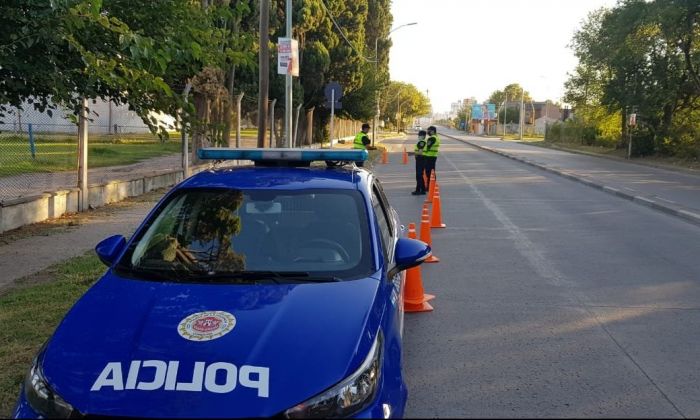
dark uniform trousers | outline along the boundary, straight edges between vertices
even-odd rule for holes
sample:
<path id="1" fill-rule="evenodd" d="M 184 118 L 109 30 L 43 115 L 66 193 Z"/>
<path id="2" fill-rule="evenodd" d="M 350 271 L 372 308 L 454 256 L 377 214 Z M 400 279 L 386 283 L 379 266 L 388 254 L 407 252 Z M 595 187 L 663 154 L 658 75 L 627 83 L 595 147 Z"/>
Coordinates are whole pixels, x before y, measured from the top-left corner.
<path id="1" fill-rule="evenodd" d="M 423 162 L 424 160 L 423 167 L 426 175 L 427 183 L 423 191 L 428 191 L 430 186 L 430 180 L 432 172 L 435 171 L 437 156 L 423 156 Z"/>
<path id="2" fill-rule="evenodd" d="M 415 192 L 427 192 L 423 177 L 425 166 L 425 157 L 421 155 L 415 155 L 416 169 L 416 187 Z"/>

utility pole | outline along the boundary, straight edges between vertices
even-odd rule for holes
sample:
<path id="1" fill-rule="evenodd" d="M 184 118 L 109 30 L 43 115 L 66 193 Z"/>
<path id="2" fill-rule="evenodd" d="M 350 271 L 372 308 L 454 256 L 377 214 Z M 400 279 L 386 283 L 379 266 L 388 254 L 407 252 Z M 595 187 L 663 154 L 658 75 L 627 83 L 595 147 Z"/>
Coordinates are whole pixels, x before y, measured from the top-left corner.
<path id="1" fill-rule="evenodd" d="M 397 118 L 396 116 L 397 122 L 397 134 L 401 133 L 400 132 L 400 125 L 401 127 L 400 120 L 400 104 L 399 102 L 401 89 L 399 87 L 399 90 L 397 96 Z"/>
<path id="2" fill-rule="evenodd" d="M 260 0 L 260 20 L 259 27 L 260 41 L 259 64 L 259 84 L 257 129 L 258 127 L 257 147 L 261 148 L 265 148 L 265 137 L 267 118 L 267 108 L 269 89 L 269 4 L 270 0 Z"/>
<path id="3" fill-rule="evenodd" d="M 236 148 L 240 148 L 241 132 L 241 103 L 244 93 L 240 93 L 236 98 Z"/>
<path id="4" fill-rule="evenodd" d="M 545 100 L 545 115 L 544 134 L 544 139 L 546 142 L 546 138 L 548 123 L 548 105 L 549 99 Z"/>
<path id="5" fill-rule="evenodd" d="M 519 125 L 519 139 L 523 141 L 523 136 L 524 110 L 524 89 L 525 88 L 521 87 L 521 104 L 520 108 Z"/>
<path id="6" fill-rule="evenodd" d="M 287 73 L 285 76 L 285 122 L 284 124 L 287 147 L 292 148 L 292 124 L 293 88 L 293 83 L 291 70 L 292 66 L 292 55 L 290 51 L 290 58 L 287 64 Z M 292 31 L 292 4 L 291 0 L 286 0 L 286 37 L 290 39 L 290 45 L 291 47 Z"/>
<path id="7" fill-rule="evenodd" d="M 504 114 L 503 133 L 503 134 L 504 139 L 506 134 L 507 114 L 507 108 L 508 96 L 506 93 L 506 96 L 504 104 Z"/>

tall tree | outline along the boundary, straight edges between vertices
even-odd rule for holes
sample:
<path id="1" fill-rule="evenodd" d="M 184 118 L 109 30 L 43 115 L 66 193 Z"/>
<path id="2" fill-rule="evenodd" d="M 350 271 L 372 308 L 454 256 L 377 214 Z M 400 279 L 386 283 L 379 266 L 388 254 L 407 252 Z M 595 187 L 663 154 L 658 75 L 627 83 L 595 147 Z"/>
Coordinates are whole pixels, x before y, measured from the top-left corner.
<path id="1" fill-rule="evenodd" d="M 430 106 L 429 99 L 419 90 L 413 85 L 408 83 L 392 81 L 384 91 L 383 98 L 380 102 L 381 114 L 383 119 L 390 121 L 396 127 L 403 127 L 412 119 L 419 116 L 425 115 L 430 112 Z"/>
<path id="2" fill-rule="evenodd" d="M 580 63 L 567 82 L 567 99 L 579 107 L 595 107 L 599 105 L 605 106 L 610 114 L 620 113 L 621 132 L 625 135 L 627 114 L 635 110 L 640 117 L 640 125 L 636 131 L 638 153 L 647 153 L 657 151 L 668 153 L 678 142 L 678 136 L 672 135 L 675 115 L 694 106 L 700 95 L 697 76 L 700 65 L 700 5 L 697 1 L 681 0 L 624 0 L 612 9 L 599 11 L 589 16 L 582 29 L 576 32 L 571 46 Z"/>
<path id="3" fill-rule="evenodd" d="M 517 83 L 511 83 L 502 90 L 497 90 L 492 93 L 487 100 L 487 103 L 493 103 L 499 105 L 503 103 L 507 98 L 509 102 L 513 101 L 513 102 L 521 100 L 521 97 L 524 93 L 524 102 L 531 102 L 532 100 L 530 93 L 527 91 Z"/>

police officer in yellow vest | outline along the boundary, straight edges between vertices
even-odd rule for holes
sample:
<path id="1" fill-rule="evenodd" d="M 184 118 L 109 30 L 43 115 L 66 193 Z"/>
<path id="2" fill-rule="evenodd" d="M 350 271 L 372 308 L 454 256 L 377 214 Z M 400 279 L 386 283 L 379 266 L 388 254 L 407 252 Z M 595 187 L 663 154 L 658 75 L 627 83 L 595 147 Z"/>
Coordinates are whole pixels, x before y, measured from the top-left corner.
<path id="1" fill-rule="evenodd" d="M 426 145 L 423 152 L 424 168 L 428 181 L 427 185 L 425 185 L 426 192 L 429 189 L 429 185 L 432 172 L 435 171 L 436 161 L 439 153 L 440 139 L 437 133 L 435 125 L 427 128 L 427 136 Z"/>
<path id="2" fill-rule="evenodd" d="M 426 189 L 423 177 L 424 175 L 425 165 L 423 155 L 424 150 L 426 146 L 426 131 L 420 130 L 418 133 L 418 140 L 414 148 L 416 176 L 416 186 L 415 190 L 410 194 L 415 195 L 426 195 Z"/>
<path id="3" fill-rule="evenodd" d="M 359 149 L 366 150 L 367 146 L 372 143 L 367 135 L 370 129 L 370 125 L 367 123 L 363 123 L 360 132 L 355 136 L 353 145 L 354 149 Z M 364 162 L 360 161 L 361 162 L 356 162 L 356 165 L 362 167 Z"/>

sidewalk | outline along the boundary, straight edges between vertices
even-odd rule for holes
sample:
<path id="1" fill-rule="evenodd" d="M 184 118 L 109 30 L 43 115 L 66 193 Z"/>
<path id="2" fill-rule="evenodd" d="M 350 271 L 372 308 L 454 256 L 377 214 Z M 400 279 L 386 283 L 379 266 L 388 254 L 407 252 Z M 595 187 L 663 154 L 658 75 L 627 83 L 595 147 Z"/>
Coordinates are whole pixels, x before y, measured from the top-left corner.
<path id="1" fill-rule="evenodd" d="M 127 236 L 131 235 L 160 197 L 164 194 L 165 190 L 151 192 L 146 195 L 107 205 L 96 210 L 76 214 L 56 220 L 20 228 L 10 234 L 0 234 L 0 293 L 9 288 L 15 281 L 44 269 L 51 265 L 70 258 L 81 255 L 95 247 L 99 241 L 111 235 L 120 234 Z"/>
<path id="2" fill-rule="evenodd" d="M 553 149 L 547 149 L 514 142 L 465 135 L 458 131 L 442 128 L 440 134 L 471 145 L 475 147 L 495 153 L 599 189 L 606 192 L 675 216 L 700 226 L 700 174 L 695 174 L 684 171 L 675 171 L 628 162 L 608 159 Z"/>

